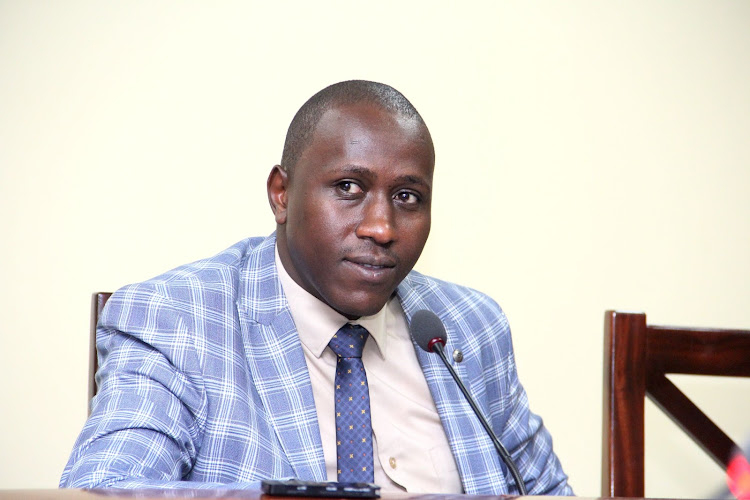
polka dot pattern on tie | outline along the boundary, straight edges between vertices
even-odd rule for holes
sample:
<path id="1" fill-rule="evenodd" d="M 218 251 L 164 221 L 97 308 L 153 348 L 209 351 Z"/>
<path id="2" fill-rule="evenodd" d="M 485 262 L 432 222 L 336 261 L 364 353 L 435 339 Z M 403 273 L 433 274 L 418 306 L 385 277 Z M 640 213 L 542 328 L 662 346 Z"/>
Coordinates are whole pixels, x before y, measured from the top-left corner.
<path id="1" fill-rule="evenodd" d="M 372 431 L 370 409 L 369 391 L 366 374 L 361 358 L 363 349 L 370 332 L 360 325 L 345 324 L 332 338 L 329 345 L 337 357 L 335 384 L 335 400 L 338 476 L 339 482 L 374 482 L 373 472 Z"/>

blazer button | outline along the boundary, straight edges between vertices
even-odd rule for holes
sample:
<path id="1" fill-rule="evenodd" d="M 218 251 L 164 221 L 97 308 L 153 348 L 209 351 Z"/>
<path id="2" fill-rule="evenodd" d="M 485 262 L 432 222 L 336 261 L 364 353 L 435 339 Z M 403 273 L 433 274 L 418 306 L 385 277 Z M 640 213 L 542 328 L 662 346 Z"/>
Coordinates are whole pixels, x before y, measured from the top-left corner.
<path id="1" fill-rule="evenodd" d="M 389 464 L 392 469 L 396 469 L 397 467 L 396 457 L 390 457 L 389 462 Z"/>

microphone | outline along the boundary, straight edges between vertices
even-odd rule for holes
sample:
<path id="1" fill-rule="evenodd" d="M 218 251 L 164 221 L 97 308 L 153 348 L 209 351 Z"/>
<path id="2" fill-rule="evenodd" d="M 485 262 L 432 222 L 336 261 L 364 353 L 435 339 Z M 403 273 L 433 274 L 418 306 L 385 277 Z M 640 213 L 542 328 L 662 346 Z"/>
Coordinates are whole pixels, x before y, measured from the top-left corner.
<path id="1" fill-rule="evenodd" d="M 444 325 L 437 315 L 428 310 L 419 310 L 413 316 L 409 327 L 411 336 L 420 348 L 428 352 L 437 352 L 482 425 L 490 437 L 497 451 L 508 468 L 522 497 L 528 494 L 522 478 L 509 453 L 495 434 L 456 372 L 449 362 L 444 351 L 447 335 Z"/>

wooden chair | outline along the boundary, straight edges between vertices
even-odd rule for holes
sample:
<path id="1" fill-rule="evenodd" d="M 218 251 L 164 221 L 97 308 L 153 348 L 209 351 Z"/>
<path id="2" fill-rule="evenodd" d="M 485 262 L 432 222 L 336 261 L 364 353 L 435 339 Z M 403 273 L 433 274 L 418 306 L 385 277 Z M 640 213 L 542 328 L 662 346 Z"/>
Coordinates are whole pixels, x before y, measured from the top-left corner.
<path id="1" fill-rule="evenodd" d="M 687 328 L 647 325 L 645 313 L 607 311 L 605 319 L 604 365 L 604 408 L 602 478 L 602 497 L 644 497 L 644 402 L 646 395 L 679 426 L 724 469 L 738 446 L 665 376 L 669 373 L 750 377 L 750 331 L 700 328 Z"/>
<path id="2" fill-rule="evenodd" d="M 104 306 L 112 293 L 104 292 L 92 293 L 91 320 L 90 327 L 89 378 L 88 399 L 89 403 L 96 394 L 97 388 L 95 377 L 98 367 L 98 362 L 96 348 L 96 329 L 99 317 Z"/>

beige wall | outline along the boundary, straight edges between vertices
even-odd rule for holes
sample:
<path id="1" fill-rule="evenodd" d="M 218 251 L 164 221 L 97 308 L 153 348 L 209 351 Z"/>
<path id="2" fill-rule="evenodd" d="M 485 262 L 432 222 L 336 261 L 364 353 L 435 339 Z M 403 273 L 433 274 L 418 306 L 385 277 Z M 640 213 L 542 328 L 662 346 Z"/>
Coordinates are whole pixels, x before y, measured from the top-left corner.
<path id="1" fill-rule="evenodd" d="M 0 488 L 54 487 L 86 415 L 89 294 L 147 278 L 184 262 L 211 255 L 248 235 L 265 235 L 274 228 L 263 185 L 268 171 L 279 158 L 286 127 L 298 105 L 325 84 L 353 77 L 390 82 L 412 99 L 431 127 L 438 153 L 433 234 L 417 269 L 488 292 L 505 308 L 513 327 L 519 367 L 534 409 L 543 415 L 574 487 L 580 495 L 598 496 L 600 480 L 602 322 L 605 308 L 646 309 L 652 321 L 750 328 L 750 3 L 745 1 L 411 2 L 176 2 L 0 1 Z M 652 496 L 708 496 L 722 484 L 722 473 L 649 406 L 647 493 Z M 688 381 L 684 383 L 740 441 L 750 436 L 750 386 Z"/>

